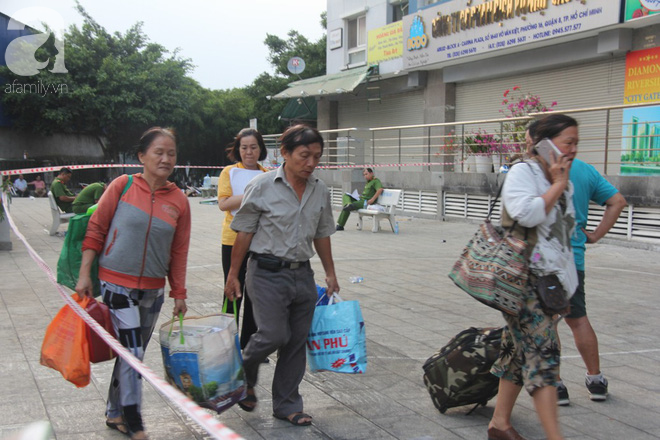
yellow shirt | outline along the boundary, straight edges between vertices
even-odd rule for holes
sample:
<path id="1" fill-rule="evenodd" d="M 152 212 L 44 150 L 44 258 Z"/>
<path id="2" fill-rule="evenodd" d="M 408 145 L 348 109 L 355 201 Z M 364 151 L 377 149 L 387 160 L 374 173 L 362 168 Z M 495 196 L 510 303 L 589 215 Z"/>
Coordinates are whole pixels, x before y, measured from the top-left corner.
<path id="1" fill-rule="evenodd" d="M 231 165 L 224 168 L 221 173 L 218 180 L 218 200 L 229 197 L 233 195 L 230 179 L 230 170 L 233 168 L 240 168 L 245 169 L 242 163 L 238 162 L 237 164 Z M 231 211 L 224 211 L 225 216 L 223 221 L 222 240 L 223 245 L 233 246 L 237 235 L 238 234 L 229 227 L 234 217 L 231 213 Z M 259 164 L 257 164 L 259 170 L 266 172 L 268 171 Z"/>

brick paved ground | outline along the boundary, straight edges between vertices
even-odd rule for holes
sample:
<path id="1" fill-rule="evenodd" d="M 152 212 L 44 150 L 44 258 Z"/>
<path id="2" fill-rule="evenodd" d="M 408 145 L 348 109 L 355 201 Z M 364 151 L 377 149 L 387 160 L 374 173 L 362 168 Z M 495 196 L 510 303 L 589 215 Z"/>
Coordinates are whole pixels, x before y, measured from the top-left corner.
<path id="1" fill-rule="evenodd" d="M 473 300 L 453 286 L 446 273 L 477 226 L 473 224 L 400 218 L 400 233 L 356 231 L 356 219 L 351 217 L 345 231 L 333 235 L 333 248 L 343 299 L 359 300 L 366 322 L 369 358 L 368 373 L 357 376 L 322 373 L 306 375 L 302 385 L 306 411 L 314 416 L 314 426 L 299 429 L 271 416 L 270 385 L 275 359 L 263 367 L 258 391 L 261 406 L 251 414 L 234 407 L 217 418 L 247 439 L 485 439 L 495 400 L 466 417 L 467 408 L 452 409 L 442 416 L 433 406 L 422 381 L 422 363 L 457 332 L 469 326 L 498 326 L 504 322 L 499 314 Z M 562 375 L 571 393 L 571 406 L 559 409 L 563 432 L 568 439 L 660 439 L 660 306 L 658 300 L 660 280 L 659 252 L 601 243 L 590 248 L 587 257 L 587 291 L 591 320 L 600 338 L 603 371 L 610 380 L 610 398 L 604 403 L 591 402 L 584 386 L 584 368 L 565 324 L 560 325 L 563 346 Z M 13 236 L 13 251 L 0 252 L 0 373 L 0 438 L 4 438 L 32 421 L 50 420 L 57 439 L 117 439 L 126 438 L 104 426 L 103 411 L 112 363 L 94 365 L 92 383 L 80 390 L 62 379 L 58 373 L 39 364 L 39 351 L 45 328 L 63 303 L 53 286 L 29 257 L 23 244 Z M 222 216 L 216 206 L 200 204 L 192 198 L 193 230 L 188 276 L 190 314 L 218 313 L 221 300 L 220 232 Z M 33 247 L 54 269 L 63 240 L 64 225 L 57 236 L 49 237 L 50 216 L 47 199 L 14 199 L 10 213 Z M 198 439 L 211 438 L 145 383 L 144 417 L 152 439 Z M 520 433 L 530 439 L 544 438 L 529 396 L 521 394 L 512 421 Z M 151 343 L 145 361 L 154 371 L 162 372 L 158 343 Z M 324 280 L 319 259 L 313 258 L 319 284 Z M 364 276 L 363 284 L 349 284 L 349 276 Z M 169 299 L 160 318 L 163 323 L 172 304 Z"/>

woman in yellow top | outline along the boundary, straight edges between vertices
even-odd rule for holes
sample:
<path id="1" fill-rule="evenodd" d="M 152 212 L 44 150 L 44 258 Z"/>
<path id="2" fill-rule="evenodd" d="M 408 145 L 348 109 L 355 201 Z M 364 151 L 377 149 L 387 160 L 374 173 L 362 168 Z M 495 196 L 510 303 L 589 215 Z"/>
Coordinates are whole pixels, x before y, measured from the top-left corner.
<path id="1" fill-rule="evenodd" d="M 224 168 L 218 180 L 218 208 L 225 213 L 222 235 L 222 261 L 225 283 L 231 264 L 231 253 L 237 234 L 230 227 L 234 214 L 240 206 L 243 198 L 243 191 L 247 182 L 256 175 L 255 171 L 260 172 L 268 171 L 257 162 L 266 159 L 267 151 L 262 136 L 256 129 L 244 128 L 237 134 L 235 141 L 225 150 L 229 159 L 238 163 Z M 241 348 L 245 347 L 251 336 L 257 329 L 252 312 L 252 307 L 248 293 L 244 290 L 243 297 L 236 299 L 236 309 L 240 311 L 241 299 L 244 298 L 244 308 L 240 339 Z M 241 286 L 245 286 L 245 278 L 247 262 L 247 256 L 240 267 L 239 278 Z M 229 303 L 226 307 L 228 311 L 233 312 L 233 304 Z M 229 301 L 225 295 L 224 302 Z M 243 172 L 238 170 L 252 170 Z"/>

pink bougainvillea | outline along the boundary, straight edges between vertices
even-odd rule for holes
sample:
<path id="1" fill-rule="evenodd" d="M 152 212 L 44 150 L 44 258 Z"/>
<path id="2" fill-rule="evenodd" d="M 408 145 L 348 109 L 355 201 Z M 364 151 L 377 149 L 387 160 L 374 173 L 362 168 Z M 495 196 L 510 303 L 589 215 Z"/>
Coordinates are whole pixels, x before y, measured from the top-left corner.
<path id="1" fill-rule="evenodd" d="M 505 98 L 502 102 L 503 108 L 499 110 L 508 118 L 512 118 L 525 116 L 531 113 L 535 113 L 551 111 L 557 104 L 555 100 L 549 106 L 545 106 L 538 95 L 536 95 L 522 91 L 521 86 L 514 86 L 511 90 L 507 89 L 503 95 Z"/>
<path id="2" fill-rule="evenodd" d="M 517 118 L 524 117 L 532 113 L 538 113 L 551 112 L 558 102 L 553 100 L 549 106 L 544 104 L 539 95 L 533 94 L 525 91 L 519 86 L 515 86 L 510 89 L 505 90 L 503 94 L 504 98 L 500 112 L 507 118 Z M 524 133 L 529 120 L 527 119 L 520 119 L 503 124 L 502 146 L 501 149 L 509 152 L 522 151 L 524 144 Z"/>
<path id="3" fill-rule="evenodd" d="M 500 152 L 500 139 L 496 137 L 496 136 L 481 129 L 478 130 L 465 137 L 465 144 L 471 153 L 478 155 L 489 155 Z"/>

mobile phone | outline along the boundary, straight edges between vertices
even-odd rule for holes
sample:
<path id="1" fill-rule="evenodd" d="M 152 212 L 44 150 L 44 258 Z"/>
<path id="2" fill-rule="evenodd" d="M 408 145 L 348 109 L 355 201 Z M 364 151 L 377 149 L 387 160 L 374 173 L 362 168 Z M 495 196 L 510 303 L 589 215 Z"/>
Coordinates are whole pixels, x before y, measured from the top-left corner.
<path id="1" fill-rule="evenodd" d="M 550 165 L 558 160 L 563 153 L 558 149 L 550 139 L 546 138 L 536 144 L 535 149 L 538 155 L 544 159 L 548 165 Z M 552 159 L 553 154 L 554 152 L 554 160 Z"/>

